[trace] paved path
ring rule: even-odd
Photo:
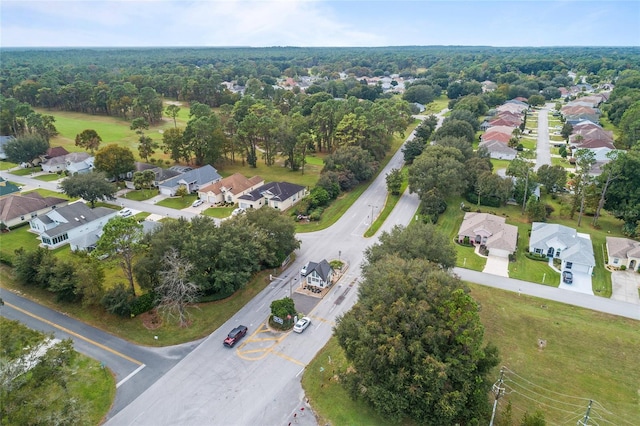
[[[533,170],[536,170],[544,164],[551,166],[551,158],[549,136],[549,130],[548,117],[549,105],[546,105],[538,111],[538,121],[537,152],[536,164]]]
[[[461,268],[454,268],[454,273],[458,275],[463,280],[487,286],[520,293],[545,299],[619,316],[640,320],[640,305],[603,298],[533,283],[479,272]]]

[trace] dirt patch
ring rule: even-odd
[[[162,319],[158,313],[155,309],[153,310],[139,315],[139,317],[142,321],[145,328],[149,330],[154,330],[158,328],[162,325]]]

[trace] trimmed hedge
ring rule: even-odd
[[[527,252],[525,252],[525,256],[530,259],[537,261],[548,261],[548,257],[546,255],[533,253]]]

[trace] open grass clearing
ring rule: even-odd
[[[567,420],[567,406],[559,403],[577,404],[570,411],[584,414],[589,399],[595,400],[611,413],[598,410],[598,414],[610,424],[636,424],[638,413],[638,384],[640,380],[640,370],[634,367],[640,363],[640,351],[636,350],[638,343],[637,321],[618,317],[496,289],[470,284],[472,297],[481,305],[480,318],[485,327],[485,341],[494,343],[500,350],[501,363],[520,377],[507,373],[507,377],[519,391],[510,393],[500,400],[501,409],[510,401],[514,408],[514,418],[521,418],[524,411],[532,413],[540,407],[548,424],[574,424],[578,417]],[[357,401],[353,401],[334,377],[347,368],[347,362],[336,340],[332,338],[307,367],[302,380],[303,388],[319,418],[319,424],[380,425],[389,424],[378,417],[370,408]],[[543,350],[538,347],[538,338],[547,341]],[[565,398],[559,394],[585,399]],[[494,374],[497,380],[499,367]]]
[[[439,113],[439,112],[448,107],[449,99],[443,94],[432,102],[425,106],[426,107],[425,111],[420,114],[427,115]]]

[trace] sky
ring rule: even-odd
[[[272,46],[396,46],[419,45],[518,46],[640,46],[640,1],[588,0],[491,1],[369,0],[120,0],[114,1],[92,0],[0,0],[0,47],[80,47],[239,46],[265,47]]]

